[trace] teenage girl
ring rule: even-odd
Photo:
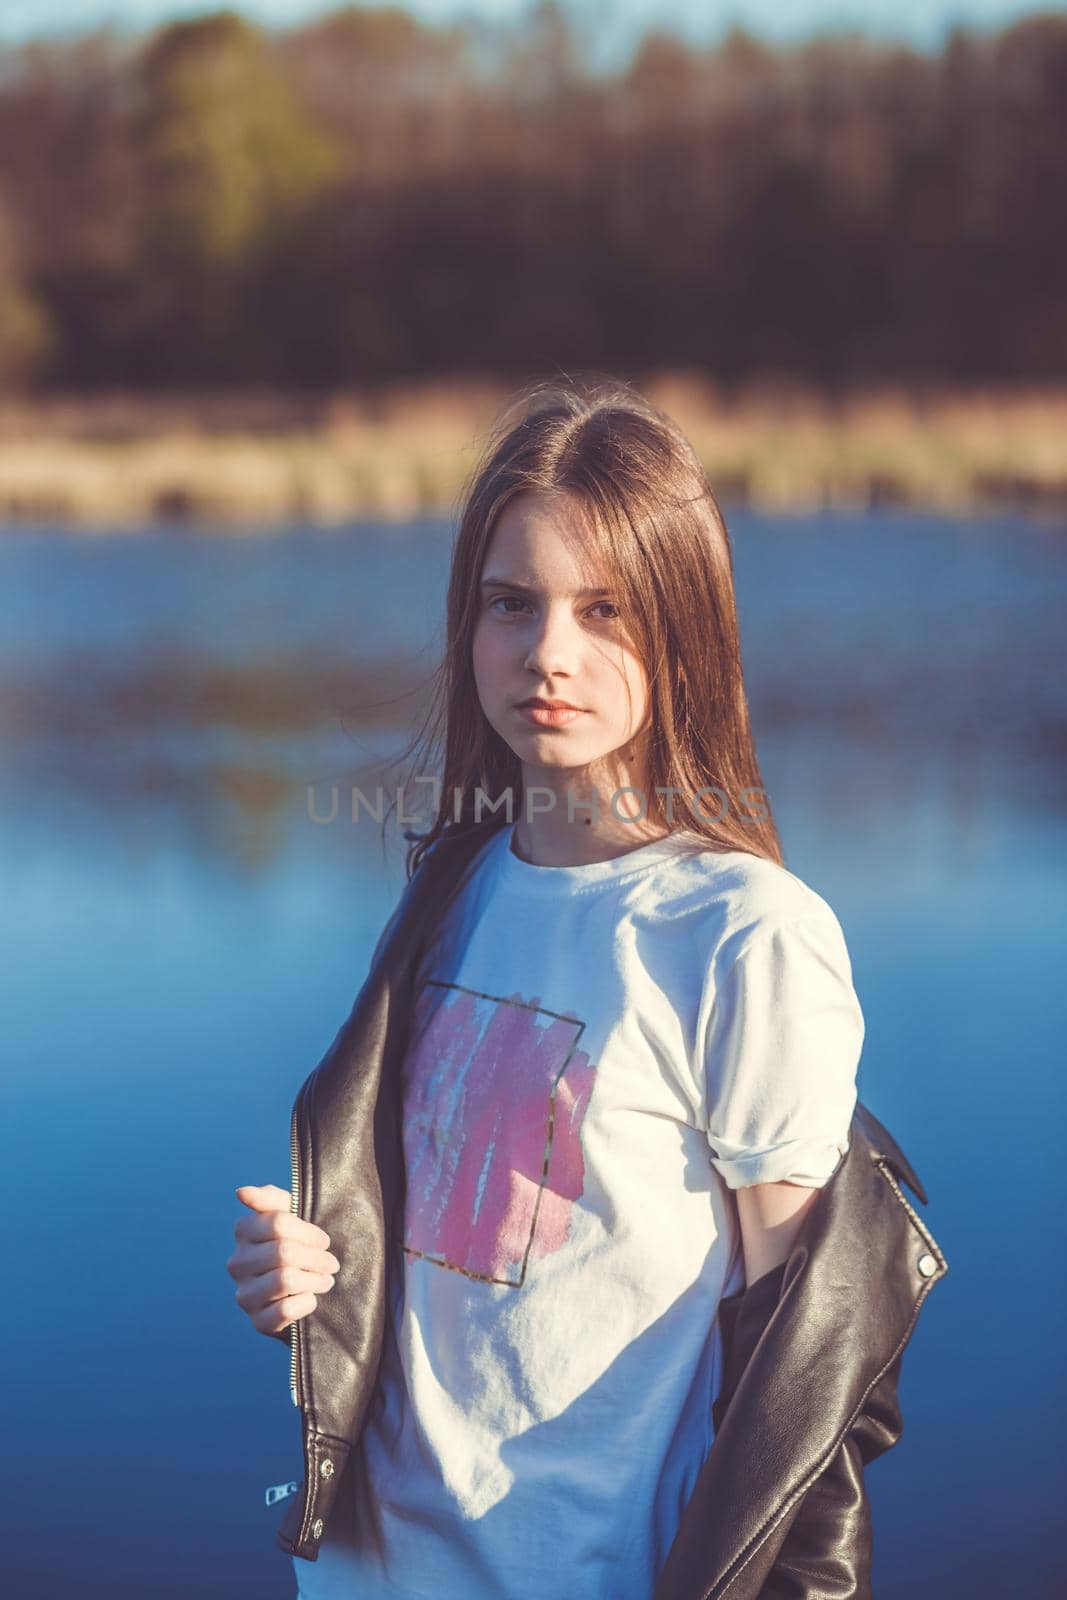
[[[467,494],[452,559],[438,729],[442,800],[430,829],[409,853],[409,875],[449,822],[486,822],[486,846],[423,967],[404,1075],[404,1280],[384,1343],[377,1396],[362,1437],[369,1489],[336,1509],[315,1562],[293,1562],[302,1600],[408,1600],[415,1596],[648,1600],[713,1435],[712,1405],[722,1380],[719,1301],[784,1263],[811,1204],[846,1152],[864,1029],[841,926],[826,900],[786,868],[761,781],[743,683],[729,540],[721,513],[692,448],[673,422],[625,385],[534,387],[500,420]],[[330,1292],[354,1293],[323,1231],[291,1214],[287,1190],[245,1185],[231,1270],[239,1304],[261,1334],[278,1334]]]

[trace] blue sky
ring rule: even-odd
[[[773,40],[795,40],[839,26],[858,28],[876,36],[902,38],[924,47],[936,46],[954,22],[991,29],[1033,10],[1066,12],[1067,3],[1042,5],[1025,0],[577,0],[588,31],[602,46],[608,38],[622,49],[654,19],[697,43],[711,42],[734,22]],[[225,0],[215,4],[199,0],[0,0],[0,43],[90,29],[109,23],[121,28],[143,29],[170,18],[200,14],[224,8]],[[407,8],[429,21],[466,16],[501,20],[520,16],[526,8],[524,0],[408,0]],[[286,26],[339,8],[322,0],[231,0],[232,8],[267,24]]]

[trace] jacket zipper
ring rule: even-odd
[[[300,1484],[294,1481],[288,1483],[269,1486],[265,1492],[265,1503],[269,1507],[285,1499],[299,1491]]]
[[[291,1168],[291,1212],[295,1215],[300,1216],[300,1196],[299,1151],[297,1129],[297,1108],[294,1102],[291,1117],[291,1136],[290,1140]],[[294,1406],[300,1406],[299,1383],[299,1333],[300,1321],[298,1319],[290,1324],[289,1332],[290,1342],[290,1392]]]

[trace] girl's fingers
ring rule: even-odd
[[[268,1334],[276,1333],[314,1311],[317,1305],[317,1296],[312,1293],[302,1293],[274,1302],[266,1308],[253,1315],[251,1320],[258,1331]]]
[[[239,1186],[235,1191],[237,1197],[242,1203],[257,1211],[289,1210],[291,1205],[291,1192],[270,1183],[264,1186],[248,1185]]]
[[[319,1297],[332,1289],[341,1264],[329,1250],[329,1236],[324,1230],[292,1214],[290,1192],[275,1185],[243,1185],[236,1188],[236,1196],[247,1209],[235,1222],[234,1233],[239,1244],[226,1264],[228,1273],[237,1283],[235,1298],[259,1332],[277,1334],[316,1309]]]
[[[323,1274],[336,1274],[340,1269],[340,1263],[333,1253],[293,1238],[255,1242],[244,1241],[240,1243],[227,1262],[227,1271],[236,1279],[256,1277],[280,1267],[297,1268]]]
[[[329,1236],[324,1230],[292,1213],[290,1207],[290,1193],[273,1185],[261,1186],[244,1185],[235,1190],[236,1195],[250,1210],[238,1218],[233,1228],[237,1239],[253,1240],[292,1237],[325,1249],[329,1246]]]
[[[295,1296],[310,1294],[317,1295],[328,1293],[336,1282],[332,1275],[308,1272],[295,1268],[282,1268],[238,1283],[235,1295],[238,1305],[252,1316],[268,1307]]]

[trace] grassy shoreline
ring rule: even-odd
[[[504,383],[455,379],[309,397],[271,392],[165,396],[114,395],[0,398],[0,522],[12,525],[46,522],[137,529],[158,521],[257,526],[288,519],[322,523],[454,515],[466,481],[484,446],[484,431],[513,391]],[[730,399],[695,373],[664,373],[638,381],[638,387],[677,419],[694,443],[722,502],[771,512],[897,505],[959,513],[1008,507],[1067,513],[1067,389],[1000,388],[912,393],[881,388],[834,401],[807,389],[753,387]]]

